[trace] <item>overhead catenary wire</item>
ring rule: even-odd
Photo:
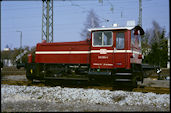
[[[68,4],[65,6],[69,7],[67,6],[72,7],[77,7],[81,9],[85,9],[86,9],[85,7],[92,4],[97,4],[95,3],[99,4],[96,2],[94,2],[90,1],[93,3],[87,3],[87,5],[83,5],[82,3],[85,1],[83,0],[83,2],[79,2],[82,0],[64,0],[66,1],[58,0],[60,1],[64,3],[64,2],[68,2]],[[121,12],[117,10],[122,9],[119,7],[115,7],[115,12],[114,16],[118,16],[118,18],[121,14]],[[27,18],[27,16],[23,17],[9,18],[6,20],[10,19],[15,20],[19,20],[23,18]],[[126,6],[128,5],[123,5],[124,4],[126,4],[129,2],[121,1],[115,1],[113,2],[119,3],[123,3],[123,4],[121,5]],[[106,10],[106,12],[103,10],[102,9],[104,15],[105,14],[111,15],[113,14],[109,12],[111,11]],[[75,12],[71,13],[69,12],[70,11],[66,12],[66,14],[68,13],[71,15],[75,15],[79,14],[79,10],[78,12]],[[127,14],[127,16],[130,16],[128,17],[122,17],[123,19],[130,18],[131,15],[133,15],[133,13],[129,13],[131,14]],[[107,4],[109,3],[104,3],[110,0],[104,0],[103,2],[103,6]],[[60,12],[59,11],[57,15],[65,15],[64,13]],[[88,10],[84,11],[85,10],[82,10],[80,13],[84,12],[86,12],[87,14]],[[142,4],[147,3],[147,5],[151,4],[152,6],[152,3],[150,3],[148,4],[148,2],[142,2],[144,3]],[[31,8],[32,9],[36,8],[35,9],[39,7],[32,7]],[[31,12],[30,15],[32,17],[34,17],[34,15],[31,15]],[[130,9],[134,9],[133,6],[132,8],[128,8]],[[26,10],[24,9],[20,8],[22,9],[20,10]],[[126,14],[122,14],[122,16],[123,16]],[[100,17],[98,17],[102,19],[100,20],[104,20]],[[78,4],[78,2],[81,3],[81,4]],[[33,20],[35,19],[30,18]],[[70,2],[70,5],[67,5],[69,4]],[[36,14],[35,17],[37,17]],[[29,9],[29,8],[25,8],[28,9]],[[107,19],[109,20],[108,17]],[[20,3],[19,1],[18,3]],[[27,6],[26,4],[25,6]],[[108,4],[107,6],[109,6]],[[143,7],[145,7],[144,5]],[[13,10],[15,10],[14,8]],[[138,4],[138,1],[137,2]],[[73,5],[74,4],[76,5]],[[3,7],[2,8],[3,10]]]

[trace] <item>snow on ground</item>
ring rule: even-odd
[[[103,90],[93,89],[73,88],[61,88],[60,86],[54,87],[47,87],[27,86],[26,86],[6,85],[1,85],[1,104],[2,104],[6,102],[13,102],[22,101],[33,100],[51,102],[63,103],[74,104],[95,104],[108,105],[115,104],[123,106],[121,105],[128,105],[132,106],[141,105],[148,105],[164,109],[170,109],[170,95],[168,94],[164,94],[146,93],[134,92],[120,91],[122,90],[115,91]]]

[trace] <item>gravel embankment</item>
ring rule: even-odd
[[[1,85],[1,108],[2,112],[31,112],[42,111],[47,112],[54,111],[170,111],[170,95],[168,94],[143,93],[138,92],[116,91],[102,90],[94,89],[72,88],[62,88],[58,86],[56,87],[47,87],[25,86],[5,85]]]

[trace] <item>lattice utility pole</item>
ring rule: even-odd
[[[139,23],[138,21],[139,26],[143,27],[142,26],[142,0],[139,0]]]
[[[46,40],[46,42],[53,42],[53,0],[42,0],[43,4],[42,5],[42,40]]]

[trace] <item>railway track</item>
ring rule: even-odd
[[[118,88],[114,88],[109,86],[101,86],[80,84],[56,84],[56,85],[48,83],[41,82],[37,82],[23,81],[6,80],[1,80],[1,84],[16,85],[34,86],[43,87],[43,86],[47,86],[51,87],[56,86],[66,87],[73,88],[79,88],[90,89],[90,88],[102,90],[112,90],[110,91],[118,90]],[[151,92],[159,94],[170,94],[170,88],[158,87],[151,87],[143,86],[139,86],[136,88],[131,89],[131,90],[127,88],[119,89],[120,90],[128,91],[141,92],[146,93]]]
[[[113,88],[109,86],[101,86],[89,84],[83,83],[85,84],[63,84],[63,82],[62,82],[58,84],[50,84],[54,82],[49,83],[51,82],[44,84],[46,83],[40,82],[35,82],[33,83],[29,81],[27,81],[27,78],[26,80],[24,69],[19,69],[21,70],[16,69],[16,67],[6,67],[1,71],[4,73],[0,73],[4,76],[1,76],[1,84],[16,85],[34,86],[40,86],[38,87],[49,86],[53,86],[57,85],[62,87],[79,88],[90,88],[104,90],[118,90],[118,88]],[[129,90],[131,89],[127,89],[123,88],[122,90],[138,92],[142,92],[144,93],[151,92],[159,94],[170,94],[170,87],[166,88],[167,87],[159,87],[162,85],[154,86],[156,87],[148,85],[144,86],[141,85],[136,88]],[[9,78],[7,77],[11,75],[11,76],[13,77]],[[145,83],[148,84],[153,84],[151,83]],[[160,83],[160,84],[164,84],[162,83],[164,82]]]
[[[143,92],[144,93],[151,92],[159,94],[170,94],[170,88],[156,87],[146,87],[140,88],[142,87],[138,88],[134,88],[133,91],[138,92]]]

